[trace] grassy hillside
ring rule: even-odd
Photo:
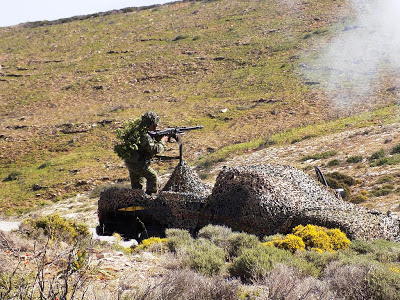
[[[162,117],[161,127],[202,124],[205,129],[189,134],[185,140],[184,155],[190,162],[208,165],[233,153],[269,146],[272,135],[281,134],[314,124],[323,124],[345,116],[355,115],[384,106],[390,106],[396,100],[391,93],[375,93],[373,102],[366,102],[348,109],[336,108],[320,85],[310,81],[301,72],[298,66],[312,59],[324,45],[350,23],[353,17],[351,9],[346,0],[310,0],[294,5],[291,1],[253,0],[244,1],[219,0],[215,1],[184,1],[121,14],[111,14],[49,26],[0,28],[0,180],[0,205],[6,213],[22,212],[33,207],[62,199],[83,190],[91,190],[95,185],[127,179],[127,173],[121,161],[112,151],[115,138],[115,130],[125,119],[138,117],[147,110],[157,111]],[[385,114],[374,114],[369,121],[356,126],[364,126],[382,119],[395,120],[397,113],[388,109]],[[172,166],[164,162],[156,167],[166,171]],[[176,153],[177,147],[173,144],[167,154]]]

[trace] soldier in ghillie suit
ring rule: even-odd
[[[123,158],[127,167],[129,172],[132,189],[145,189],[147,194],[157,193],[158,189],[158,179],[155,170],[150,166],[152,157],[164,151],[166,142],[168,138],[167,136],[163,136],[159,141],[153,139],[147,131],[155,131],[159,121],[159,117],[155,112],[149,111],[142,115],[142,117],[134,120],[129,120],[124,123],[124,129],[117,129],[117,136],[122,142],[114,146],[114,150],[119,157]]]

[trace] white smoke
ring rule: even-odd
[[[385,73],[389,72],[399,77],[400,73],[400,0],[351,0],[357,16],[353,24],[347,26],[339,36],[333,40],[326,51],[316,61],[313,68],[320,70],[319,74],[320,78],[312,78],[320,81],[337,101],[341,105],[349,105],[363,101],[364,96],[369,96],[375,84],[379,83]]]

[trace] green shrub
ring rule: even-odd
[[[327,151],[322,153],[319,153],[311,155],[306,156],[300,159],[300,161],[306,161],[310,159],[314,159],[315,160],[328,158],[336,155],[337,153],[336,151],[332,150],[331,151]]]
[[[400,299],[400,274],[386,266],[381,265],[367,274],[367,282],[368,288],[372,296],[371,298],[376,299],[395,300]]]
[[[392,148],[391,153],[392,154],[400,153],[400,144],[398,144]]]
[[[373,247],[372,243],[361,240],[353,240],[351,244],[349,248],[349,249],[354,251],[359,254],[366,254],[373,251]]]
[[[332,172],[334,173],[329,173],[325,175],[325,178],[330,188],[337,189],[341,188],[344,189],[346,194],[345,198],[349,198],[351,197],[351,193],[350,186],[354,185],[358,182],[355,179],[350,176],[343,174],[339,172]]]
[[[203,238],[208,240],[215,244],[217,246],[227,251],[229,243],[229,239],[233,233],[232,232],[232,231],[229,227],[217,225],[208,225],[204,227],[198,232],[198,238]]]
[[[172,252],[176,253],[179,248],[181,247],[185,247],[193,243],[194,241],[190,234],[187,230],[179,229],[166,229],[165,234],[166,232],[167,243],[168,247]]]
[[[381,184],[391,182],[393,182],[394,179],[393,176],[389,175],[384,175],[386,176],[383,176],[376,181],[376,184]]]
[[[250,249],[245,249],[240,256],[235,259],[229,268],[229,272],[231,276],[236,277],[240,277],[242,280],[247,281],[253,279],[260,279],[265,277],[273,268],[276,263],[290,262],[293,258],[291,253],[287,251],[275,248],[275,247],[260,246],[256,248]]]
[[[378,160],[371,163],[371,167],[377,166],[390,165],[395,165],[400,164],[400,156],[399,154],[395,154],[394,156],[382,158]]]
[[[20,228],[22,232],[26,234],[31,237],[35,237],[40,235],[41,233],[50,238],[50,240],[60,240],[69,242],[73,242],[77,238],[81,238],[86,237],[90,235],[87,225],[81,224],[74,221],[62,218],[59,214],[52,214],[54,215],[43,216],[37,219],[30,218],[24,221]]]
[[[352,186],[356,184],[357,182],[355,179],[350,176],[347,175],[339,172],[334,172],[326,175],[325,177],[327,177],[327,181],[329,178],[330,180],[333,179],[337,180],[338,182],[346,184],[348,186]]]
[[[255,248],[259,246],[260,242],[257,236],[251,234],[243,233],[234,233],[229,237],[228,244],[228,253],[231,258],[234,257],[240,256],[245,249],[250,249]]]
[[[336,166],[340,164],[340,160],[336,159],[330,161],[326,164],[331,167],[333,166]]]
[[[381,148],[381,149],[373,153],[369,158],[370,162],[371,161],[383,158],[385,156],[385,152],[384,149]]]
[[[314,273],[311,273],[311,275],[316,276],[318,276],[323,273],[324,269],[329,265],[329,263],[338,259],[338,252],[331,252],[329,251],[321,253],[313,251],[302,251],[297,254],[300,259],[306,261],[312,265],[314,269],[313,268]]]
[[[377,189],[370,192],[371,195],[377,197],[385,196],[393,192],[393,188],[395,187],[386,185],[381,187],[380,187]]]
[[[156,253],[161,254],[166,253],[168,249],[168,243],[166,238],[152,237],[142,241],[141,244],[136,247],[132,248],[132,253],[140,252],[143,251],[147,251]]]
[[[8,176],[3,179],[3,182],[7,182],[17,180],[19,179],[19,177],[22,173],[18,171],[14,171],[12,172],[11,172]]]
[[[367,201],[368,199],[369,198],[365,195],[360,193],[361,194],[359,194],[355,196],[351,197],[350,202],[357,204],[359,204]]]
[[[183,260],[185,264],[191,269],[203,275],[211,276],[220,272],[223,267],[225,263],[225,254],[224,250],[218,247],[210,241],[205,239],[197,239],[194,243],[188,246],[184,250],[184,256]]]
[[[347,158],[346,162],[351,163],[358,163],[362,161],[363,157],[361,156],[352,156],[348,158]]]
[[[43,169],[51,165],[52,163],[48,161],[44,163],[39,166],[38,169]]]
[[[176,41],[181,40],[188,38],[188,35],[180,35],[176,36],[176,37],[172,39],[172,41]]]
[[[400,243],[384,240],[378,239],[373,241],[369,242],[358,240],[352,242],[349,249],[361,255],[366,255],[369,260],[373,260],[377,261],[381,263],[387,263],[400,262]]]

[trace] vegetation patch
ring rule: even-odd
[[[333,150],[332,150],[324,152],[313,154],[312,155],[308,155],[300,159],[300,161],[306,161],[311,159],[314,160],[324,159],[337,155],[337,151]]]
[[[347,157],[346,162],[351,163],[357,163],[362,162],[363,157],[361,156],[352,156],[348,158]]]
[[[143,251],[147,251],[160,254],[166,253],[168,249],[168,241],[166,238],[152,237],[142,241],[137,247],[132,248],[132,253],[135,253]]]
[[[14,171],[10,173],[9,172],[8,176],[3,179],[3,182],[7,182],[11,181],[18,180],[20,175],[21,175],[21,172],[17,171]]]
[[[302,251],[306,249],[313,251],[320,252],[329,251],[344,250],[348,248],[350,244],[350,241],[343,232],[338,229],[328,229],[323,227],[312,225],[302,226],[304,225],[299,225],[293,229],[292,233],[284,237],[276,237],[271,241],[262,244],[266,246],[274,246],[278,248],[288,250],[293,253],[297,251],[297,250]]]
[[[90,233],[87,225],[81,224],[71,220],[62,218],[59,214],[54,214],[52,215],[44,216],[37,218],[31,218],[26,220],[20,225],[20,230],[29,237],[39,237],[42,235],[49,237],[51,241],[55,240],[72,242],[76,239],[81,239],[90,235]]]

